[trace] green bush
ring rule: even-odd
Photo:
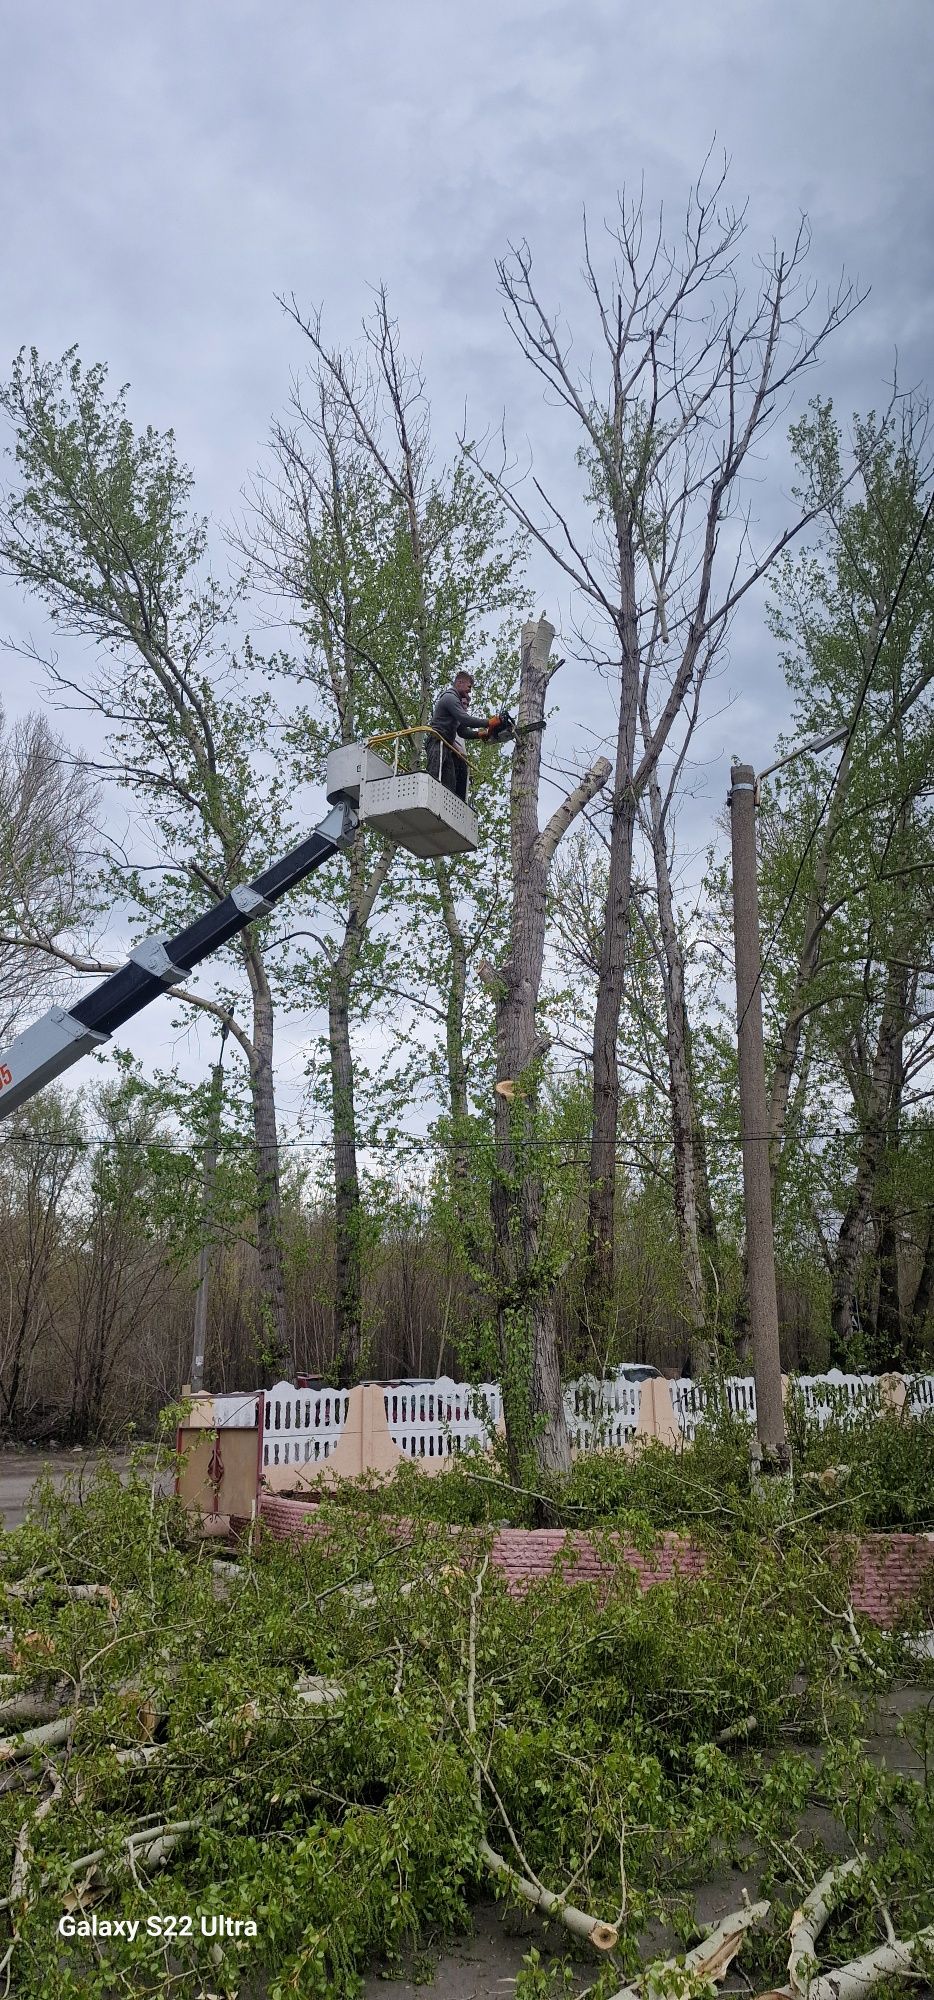
[[[579,1456],[566,1480],[549,1482],[542,1495],[551,1524],[583,1528],[609,1522],[621,1527],[688,1530],[703,1533],[744,1532],[757,1525],[750,1490],[750,1427],[723,1409],[700,1426],[693,1444],[673,1450],[652,1439],[634,1454],[605,1450]],[[934,1418],[884,1413],[835,1418],[823,1428],[807,1418],[796,1398],[789,1406],[789,1432],[795,1475],[793,1519],[828,1531],[924,1531],[934,1528]],[[379,1511],[466,1526],[497,1522],[528,1527],[544,1513],[533,1494],[511,1488],[502,1459],[495,1453],[457,1458],[446,1473],[428,1478],[415,1463],[404,1463],[390,1479],[342,1488],[339,1503],[354,1510]]]

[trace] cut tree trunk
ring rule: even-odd
[[[355,1084],[350,1028],[352,986],[367,925],[391,864],[391,850],[387,845],[376,856],[368,880],[365,873],[363,835],[358,831],[351,850],[348,907],[343,939],[332,967],[328,998],[332,1120],[335,1185],[335,1325],[337,1376],[340,1386],[349,1387],[356,1381],[362,1362],[363,1312],[362,1289],[362,1211],[357,1155]]]
[[[340,1386],[350,1386],[355,1379],[360,1359],[362,1328],[362,1275],[360,1233],[360,1192],[357,1157],[353,1062],[350,1036],[349,987],[342,952],[332,970],[328,999],[329,1052],[330,1057],[335,1206],[335,1332],[337,1376]]]
[[[445,1024],[445,1044],[449,1109],[451,1121],[451,1155],[450,1174],[454,1196],[466,1189],[469,1181],[470,1163],[467,1139],[468,1102],[466,1070],[463,1047],[464,1020],[467,974],[467,948],[462,928],[458,919],[449,863],[436,858],[434,868],[451,957]]]

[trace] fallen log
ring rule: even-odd
[[[919,1954],[934,1949],[934,1925],[930,1925],[909,1940],[893,1940],[856,1959],[834,1968],[812,1980],[809,1989],[809,2000],[863,2000],[877,1984],[894,1976],[910,1974],[917,1969]]]
[[[793,1994],[803,1996],[811,1991],[811,1972],[816,1954],[816,1943],[837,1901],[834,1892],[843,1883],[855,1888],[865,1873],[869,1857],[857,1856],[829,1867],[793,1914],[789,1930],[790,1950],[788,1965],[789,1985]]]
[[[186,1836],[203,1823],[199,1817],[187,1820],[147,1826],[130,1833],[121,1844],[122,1850],[121,1863],[132,1872],[140,1863],[154,1867],[162,1865],[171,1855]],[[95,1872],[108,1851],[103,1847],[99,1847],[70,1861],[63,1879],[67,1884],[84,1871]],[[11,1908],[12,1898],[0,1899],[0,1913]],[[53,1878],[49,1875],[43,1875],[39,1885],[41,1889],[48,1888]]]
[[[0,1727],[12,1723],[42,1724],[60,1717],[64,1704],[62,1700],[51,1697],[44,1697],[35,1693],[25,1692],[0,1702]]]
[[[61,1795],[63,1780],[61,1773],[53,1772],[51,1790],[32,1815],[20,1828],[16,1839],[8,1905],[14,1912],[13,1933],[9,1946],[0,1963],[0,1972],[6,1973],[6,1992],[10,1989],[10,1968],[14,1952],[19,1939],[22,1923],[34,1899],[29,1882],[29,1865],[32,1855],[32,1835],[34,1828],[46,1818]]]
[[[651,1962],[643,1971],[638,1981],[621,1989],[613,1996],[613,2000],[663,2000],[671,1990],[671,1974],[717,1982],[723,1979],[741,1947],[749,1929],[765,1920],[772,1906],[765,1900],[728,1913],[707,1935],[702,1941],[683,1956]]]
[[[7,1595],[28,1603],[41,1596],[50,1594],[54,1596],[77,1601],[104,1601],[111,1610],[116,1610],[118,1602],[116,1595],[108,1585],[92,1583],[51,1582],[46,1579],[40,1581],[6,1584]]]
[[[559,1922],[573,1935],[589,1943],[599,1952],[606,1953],[614,1949],[618,1941],[618,1929],[575,1907],[541,1885],[530,1881],[509,1864],[484,1838],[479,1845],[480,1856],[492,1873],[507,1881],[517,1895],[550,1919]]]
[[[14,1763],[31,1756],[36,1749],[43,1751],[68,1742],[73,1732],[75,1719],[72,1714],[35,1728],[31,1728],[14,1737],[9,1737],[0,1741],[0,1765]]]
[[[345,1695],[341,1684],[324,1676],[303,1676],[295,1683],[289,1693],[305,1706],[335,1715],[342,1713]],[[146,1768],[157,1759],[178,1750],[178,1743],[167,1741],[114,1749],[115,1762],[123,1768]],[[261,1721],[272,1713],[251,1701],[234,1714],[211,1718],[199,1732],[202,1736],[210,1735],[232,1722],[246,1722]]]
[[[908,1975],[917,1969],[919,1956],[934,1949],[934,1924],[927,1926],[909,1940],[893,1937],[887,1913],[888,1941],[869,1952],[820,1973],[816,1970],[816,1943],[838,1902],[833,1893],[842,1884],[852,1891],[860,1885],[869,1865],[869,1857],[861,1854],[828,1869],[793,1914],[790,1927],[789,1984],[758,1995],[756,2000],[865,2000],[877,1984],[894,1976]]]

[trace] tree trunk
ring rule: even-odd
[[[451,1155],[450,1176],[454,1195],[466,1189],[469,1181],[470,1163],[467,1139],[468,1104],[463,1042],[467,971],[467,949],[462,929],[458,919],[449,866],[444,860],[436,859],[434,867],[451,955],[451,966],[446,1008],[445,1039],[449,1110],[451,1119]]]
[[[248,942],[245,957],[253,1003],[253,1025],[250,1070],[256,1161],[257,1197],[256,1221],[263,1341],[268,1368],[284,1368],[289,1354],[282,1247],[280,1177],[273,1066],[274,1014],[271,993],[261,952]]]
[[[701,1259],[696,1138],[699,1127],[691,1075],[683,956],[675,916],[661,793],[654,772],[649,783],[650,820],[663,954],[672,1131],[675,1220],[684,1287],[683,1314],[688,1328],[691,1372],[696,1377],[708,1371],[713,1357],[707,1326],[706,1289]]]
[[[497,970],[486,964],[480,969],[496,996],[497,1089],[495,1099],[495,1162],[490,1194],[498,1328],[508,1454],[512,1477],[521,1484],[531,1461],[543,1473],[561,1473],[570,1467],[570,1450],[561,1389],[554,1301],[554,1276],[543,1253],[544,1193],[539,1154],[539,1063],[549,1044],[536,1030],[536,1012],[543,966],[548,876],[554,852],[565,831],[609,775],[609,765],[602,758],[540,831],[538,821],[542,729],[534,727],[517,738],[511,778],[511,852],[512,902],[508,959]],[[542,724],[547,689],[556,665],[549,658],[555,629],[544,620],[523,626],[518,717],[520,725]]]
[[[903,1364],[907,1367],[916,1367],[923,1357],[926,1326],[934,1293],[934,1215],[929,1221],[921,1270],[910,1313],[907,1317],[908,1330],[903,1349]]]
[[[353,1064],[349,1020],[348,944],[352,933],[349,922],[343,945],[332,972],[328,998],[328,1009],[335,1189],[335,1327],[337,1378],[342,1387],[352,1386],[359,1366],[362,1340],[362,1269],[360,1235],[361,1209],[357,1160]]]
[[[833,1363],[839,1365],[847,1361],[853,1332],[856,1282],[879,1169],[883,1157],[896,1066],[902,1037],[909,975],[905,967],[890,964],[875,1053],[863,1111],[861,1141],[853,1188],[839,1231],[832,1278],[831,1313]]]
[[[594,1025],[593,1054],[593,1117],[589,1179],[589,1250],[597,1319],[608,1311],[614,1282],[616,1158],[619,1097],[618,1036],[625,977],[631,894],[633,844],[636,808],[633,783],[639,686],[639,649],[632,528],[618,531],[621,584],[621,684],[605,916]]]
[[[719,1243],[717,1225],[710,1187],[705,1128],[697,1106],[690,1021],[685,1012],[684,1026],[686,1055],[694,1115],[693,1154],[698,1221],[699,1246],[706,1294],[708,1299],[707,1320],[710,1325],[710,1290],[717,1292],[719,1273]],[[713,1316],[716,1323],[716,1307]]]
[[[893,1058],[885,1145],[873,1197],[875,1214],[878,1264],[878,1295],[875,1320],[873,1364],[883,1369],[898,1368],[902,1347],[902,1321],[899,1278],[898,1237],[890,1177],[897,1159],[900,1141],[901,1113],[904,1084],[904,1037],[899,1034]]]
[[[363,835],[358,831],[351,851],[347,917],[342,942],[331,972],[328,999],[335,1193],[335,1323],[338,1384],[347,1388],[356,1380],[362,1361],[363,1319],[362,1280],[362,1210],[357,1154],[354,1069],[350,1035],[350,1009],[352,985],[366,928],[391,864],[392,850],[387,846],[376,856],[368,881],[365,877]]]
[[[892,1206],[887,1202],[876,1206],[879,1288],[876,1316],[873,1362],[880,1370],[898,1369],[902,1347],[902,1332],[898,1264],[898,1238]]]

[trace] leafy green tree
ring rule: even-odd
[[[288,733],[298,771],[320,777],[329,748],[401,731],[395,752],[404,768],[422,760],[424,728],[437,687],[477,657],[498,664],[497,636],[504,617],[517,610],[520,550],[503,531],[502,510],[463,461],[450,470],[434,465],[424,384],[401,350],[398,330],[382,291],[358,353],[340,354],[325,347],[320,323],[291,310],[314,354],[309,378],[296,384],[287,418],[273,427],[271,469],[254,481],[254,522],[244,541],[253,574],[289,605],[297,646],[274,664],[299,690]],[[353,1037],[378,1013],[383,1033],[396,1016],[406,1067],[412,1068],[411,1010],[422,1024],[426,1011],[444,1023],[445,1080],[455,1172],[466,1178],[468,1111],[463,1041],[470,947],[488,920],[490,899],[482,866],[436,861],[430,871],[360,828],[350,851],[349,868],[323,872],[311,942],[297,977],[309,1000],[328,1011],[327,1062],[312,1073],[326,1086],[334,1156],[336,1269],[336,1341],[340,1379],[353,1380],[364,1348],[363,1252],[366,1230],[359,1153],[368,1126],[378,1125],[383,1150],[393,1137],[400,1097],[411,1111],[413,1094],[393,1071],[391,1051],[382,1077],[367,1091]],[[504,784],[496,759],[488,758],[474,796],[488,840]]]
[[[55,1324],[56,1280],[60,1271],[70,1214],[78,1197],[81,1165],[87,1137],[81,1108],[53,1089],[20,1109],[0,1129],[0,1253],[7,1304],[0,1347],[0,1407],[4,1429],[15,1434],[22,1424],[27,1405],[41,1399],[41,1390],[31,1378],[33,1357]]]
[[[875,1227],[877,1250],[885,1243],[882,1317],[889,1359],[898,1355],[891,1324],[897,1287],[894,1212],[884,1190],[896,1186],[898,1153],[924,1111],[930,1062],[931,910],[934,903],[934,831],[930,803],[934,742],[934,530],[929,509],[934,465],[926,404],[907,398],[884,417],[853,420],[861,491],[828,509],[816,545],[780,570],[771,617],[793,699],[794,737],[846,728],[830,779],[816,755],[797,758],[770,790],[762,809],[764,912],[770,996],[775,1022],[770,1128],[777,1193],[809,1133],[823,1160],[824,1186],[812,1196],[812,1213],[830,1272],[832,1334],[836,1359],[857,1353],[857,1297],[862,1261]],[[792,432],[804,500],[837,481],[844,443],[830,404],[817,402]],[[834,1134],[823,1147],[815,1123]],[[922,1256],[927,1225],[917,1216]]]
[[[56,988],[55,969],[49,958],[50,944],[74,937],[93,908],[93,818],[97,794],[87,772],[41,715],[29,714],[8,728],[0,706],[0,1044],[15,1030],[26,1008],[36,1009]]]
[[[70,695],[102,720],[109,753],[94,766],[130,789],[156,858],[128,868],[125,855],[112,853],[101,883],[103,906],[129,906],[148,928],[172,929],[190,917],[206,893],[219,899],[281,849],[289,823],[284,784],[275,771],[262,771],[268,709],[243,691],[245,660],[233,654],[232,630],[239,594],[220,586],[207,567],[207,523],[191,511],[193,476],[178,459],[173,434],[133,430],[124,389],[110,397],[103,365],[84,368],[74,348],[58,362],[43,363],[34,349],[19,353],[0,399],[13,430],[16,474],[0,511],[0,558],[9,572],[45,605],[53,628],[92,642],[92,658],[79,649],[71,669],[46,661],[58,694]],[[252,925],[223,957],[219,997],[176,988],[174,1002],[204,1010],[226,1023],[249,1066],[256,1156],[256,1235],[262,1282],[262,1314],[266,1349],[285,1352],[286,1334],[280,1231],[279,1161],[273,1074],[274,1002],[264,945],[269,925]],[[68,952],[49,940],[58,960],[86,974],[112,968],[88,956]]]

